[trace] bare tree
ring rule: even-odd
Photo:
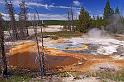
[[[20,28],[20,32],[21,38],[25,38],[25,37],[29,36],[28,31],[28,27],[26,26],[27,18],[27,9],[25,3],[25,1],[22,1],[20,4],[20,8],[21,10],[19,16],[19,20],[20,26],[19,24]]]
[[[68,24],[68,28],[71,32],[71,20],[70,15],[70,11],[68,11],[68,22],[67,26]]]
[[[44,48],[44,44],[43,35],[44,37],[43,32],[43,27],[42,25],[41,30],[42,42],[42,75],[43,77],[46,73],[45,66],[45,59]],[[43,22],[42,23],[43,25]]]
[[[41,25],[41,33],[42,39],[41,37],[42,41],[42,50],[41,54],[42,52],[41,57],[42,55],[41,60],[42,60],[41,63],[42,61],[41,68],[41,77],[42,77],[46,74],[45,65],[45,57],[44,48],[44,44],[43,35],[44,37],[43,32],[43,26],[45,26],[43,24],[44,24],[42,20],[42,25],[43,25],[42,27]],[[39,23],[40,17],[38,12],[35,8],[35,10],[38,16],[38,21],[37,24],[38,22],[37,26]]]
[[[71,31],[75,31],[74,24],[74,15],[72,5],[68,12],[68,29]]]
[[[39,45],[38,37],[37,37],[37,27],[35,26],[35,24],[33,26],[34,27],[35,37],[36,38],[36,42],[37,42],[37,49],[38,49],[38,60],[39,60],[39,65],[40,65],[40,74],[41,74],[41,78],[46,74],[46,71],[45,71],[44,45],[43,45],[43,34],[42,31],[43,31],[42,27],[41,27],[41,34],[42,34],[42,52],[40,53],[40,46]],[[38,21],[41,19],[39,17],[38,11],[35,9],[36,10],[37,16],[38,17]],[[34,14],[34,21],[36,19],[36,15]],[[38,26],[38,22],[37,22],[37,26]],[[42,54],[41,54],[42,53]]]
[[[74,18],[73,7],[71,5],[71,12],[70,10],[71,18],[71,30],[75,31],[74,24]]]
[[[6,76],[7,74],[7,62],[5,53],[4,40],[4,28],[2,24],[3,18],[2,20],[2,15],[0,13],[0,45],[1,49],[2,59],[3,67],[2,65],[3,69],[3,76]]]
[[[12,31],[12,35],[14,39],[15,41],[15,39],[18,40],[18,35],[17,28],[15,22],[14,9],[12,4],[11,1],[8,3],[7,0],[6,1],[6,7],[7,7],[10,18],[10,28]]]

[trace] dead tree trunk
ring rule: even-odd
[[[42,25],[41,30],[42,42],[42,75],[43,77],[46,73],[45,66],[45,59],[44,48],[44,44],[43,35],[44,37],[43,32],[43,27]]]
[[[16,27],[15,21],[14,10],[13,6],[11,2],[10,3],[6,2],[6,7],[7,7],[10,18],[10,28],[12,31],[12,35],[14,40],[18,40],[18,32],[16,31],[18,31]]]
[[[75,31],[74,22],[74,15],[72,5],[70,9],[68,12],[68,27],[70,31]]]
[[[70,11],[71,15],[71,28],[74,32],[75,31],[74,24],[74,18],[73,7],[71,7],[71,13]]]
[[[42,60],[41,63],[42,61],[41,68],[41,76],[42,78],[45,74],[46,75],[45,63],[45,59],[44,48],[44,44],[43,35],[44,37],[43,32],[43,27],[42,25],[41,30],[42,42],[42,55],[41,53],[42,57],[41,56]],[[40,18],[38,11],[35,9],[36,13],[37,13],[38,19],[37,26],[38,26]],[[43,20],[42,23],[43,25]]]
[[[42,37],[41,43],[42,41],[42,55],[41,53],[42,59],[41,72],[42,73],[41,76],[42,78],[46,73],[45,64],[45,60],[44,47],[44,42],[43,38],[44,34],[43,36],[43,31],[44,22],[42,20],[42,24],[43,26],[41,26],[41,37],[42,35],[41,39]],[[37,11],[38,17],[38,22],[37,26],[39,24],[40,16],[39,18],[39,13]]]
[[[20,4],[20,8],[21,10],[19,16],[20,28],[20,32],[21,38],[24,38],[29,36],[28,31],[28,27],[26,26],[27,16],[27,9],[25,3],[25,1],[22,1]]]
[[[7,74],[7,64],[5,52],[4,41],[4,29],[2,23],[2,19],[3,21],[1,14],[0,16],[0,43],[1,47],[0,45],[1,49],[2,59],[3,67],[2,65],[3,69],[3,74],[2,74],[4,78]]]
[[[70,32],[71,30],[71,20],[70,15],[70,11],[68,11],[68,28]]]
[[[36,25],[33,25],[34,27],[35,36],[37,44],[38,54],[39,63],[40,67],[40,72],[41,78],[46,74],[45,71],[45,65],[44,56],[44,52],[43,39],[43,33],[42,36],[42,52],[41,53],[43,54],[40,54],[40,48],[38,39],[37,34],[37,27],[34,26]],[[39,15],[36,9],[37,17],[38,15],[38,20],[40,20]],[[36,19],[36,15],[34,15],[34,21]],[[42,32],[42,27],[41,29],[41,34]],[[38,26],[38,22],[37,25],[35,26]]]

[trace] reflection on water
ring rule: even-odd
[[[96,55],[98,47],[100,46],[98,45],[90,44],[86,44],[80,43],[75,45],[70,42],[66,42],[68,43],[59,43],[47,46],[50,48],[55,48],[66,52],[73,53],[81,53],[92,54]],[[87,49],[83,49],[83,45],[89,46],[88,47]],[[82,50],[77,50],[74,48],[82,48]],[[71,49],[72,49],[72,50],[71,51]]]
[[[81,47],[81,44],[74,45],[70,43],[59,43],[51,45],[50,45],[47,47],[54,48],[61,50],[65,50],[67,48],[72,48]]]
[[[45,45],[50,48],[55,48],[66,52],[75,53],[82,53],[91,54],[98,55],[102,54],[103,55],[111,55],[113,54],[120,55],[124,54],[124,41],[120,41],[116,39],[112,38],[94,38],[80,37],[76,37],[78,38],[73,38],[65,40],[64,42],[51,44]],[[87,46],[87,48],[84,48],[84,46]]]
[[[83,53],[88,54],[92,54],[96,55],[97,51],[97,49],[99,45],[87,44],[79,44],[81,48],[82,45],[87,45],[89,47],[87,49],[77,50],[63,50],[63,51],[71,53],[79,53],[79,54]]]

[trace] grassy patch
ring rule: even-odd
[[[52,39],[56,40],[60,38],[56,35],[57,36],[51,36],[51,40]]]
[[[70,77],[69,73],[67,72],[63,72],[55,74],[60,77]]]
[[[103,82],[107,82],[106,78],[107,79],[108,79],[118,82],[122,82],[120,81],[124,82],[124,70],[120,70],[122,71],[114,72],[99,72],[89,73],[89,75],[95,77],[99,77],[105,81]]]
[[[78,32],[73,32],[65,31],[62,31],[58,32],[44,32],[44,35],[54,35],[59,37],[63,37],[67,38],[72,37],[77,37],[82,35],[82,33]]]
[[[14,75],[12,76],[7,79],[0,79],[0,82],[29,82],[30,79],[31,81],[31,77],[24,75]]]
[[[82,36],[82,33],[78,32],[73,32],[65,31],[61,31],[59,32],[43,32],[43,35],[46,36],[50,36],[50,38],[55,39],[57,39],[61,37],[64,38],[68,38],[75,37]],[[41,36],[41,33],[38,33],[38,36]],[[34,37],[34,35],[30,36],[33,37]]]

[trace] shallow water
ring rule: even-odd
[[[118,55],[120,55],[124,53],[124,41],[120,41],[116,39],[112,38],[98,38],[82,37],[78,37],[76,38],[66,39],[65,41],[61,43],[48,44],[45,46],[52,48],[54,48],[65,51],[65,52],[76,53],[85,53],[97,55],[103,54],[101,55],[111,55],[115,53]],[[72,49],[74,50],[68,50],[68,48],[82,48],[83,44],[84,45],[88,46],[88,49],[76,50]],[[121,49],[121,53],[120,51]]]
[[[81,47],[81,44],[74,45],[71,43],[58,43],[50,45],[47,47],[54,48],[61,50],[65,50],[67,48],[72,48]]]

